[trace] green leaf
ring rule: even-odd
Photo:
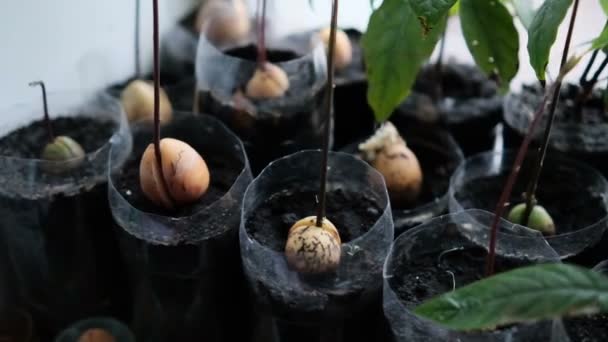
[[[458,15],[460,7],[460,1],[458,0],[456,2],[449,11],[449,16],[454,16]]]
[[[475,282],[422,304],[414,310],[417,315],[434,321],[452,330],[468,330],[491,329],[501,325],[550,319],[567,315],[587,314],[608,311],[608,277],[584,268],[562,264],[544,264],[517,269]]]
[[[468,46],[478,66],[486,73],[490,75],[495,74],[499,76],[502,85],[506,88],[511,79],[516,75],[519,65],[518,53],[519,47],[519,37],[512,18],[508,10],[501,2],[493,0],[482,1],[476,0],[461,0],[460,10],[461,24],[464,36]]]
[[[512,4],[518,17],[525,28],[529,29],[533,20],[535,13],[535,11],[532,0],[512,0]]]
[[[603,49],[607,47],[608,45],[608,25],[606,25],[600,35],[592,41],[591,50]]]
[[[428,34],[439,21],[444,19],[457,0],[409,0],[411,8],[418,17],[425,33]]]
[[[608,0],[600,0],[601,7],[602,7],[604,11],[608,16]]]
[[[566,14],[573,0],[546,0],[538,10],[528,30],[528,50],[530,58],[530,62],[539,80],[545,80],[545,75],[551,48],[555,41],[558,29]]]
[[[381,5],[371,16],[367,31],[363,36],[362,43],[369,85],[368,94],[368,101],[375,112],[376,120],[380,122],[386,120],[397,106],[407,97],[423,62],[429,58],[445,25],[445,20],[434,30],[425,36],[415,14],[411,8],[408,0],[384,0]]]

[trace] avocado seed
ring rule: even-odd
[[[527,227],[533,229],[540,231],[543,235],[555,235],[556,231],[554,221],[544,207],[539,205],[535,205],[532,210],[529,217]],[[508,215],[508,220],[513,223],[523,225],[523,219],[526,207],[526,203],[521,203],[512,208]]]
[[[397,205],[405,205],[414,201],[419,195],[421,190],[423,179],[422,171],[418,160],[416,156],[407,146],[405,142],[391,122],[387,122],[370,138],[358,146],[364,158],[368,162],[383,175],[391,202]]]
[[[347,34],[343,31],[338,29],[336,32],[335,42],[334,59],[336,69],[339,70],[343,69],[349,65],[352,61],[352,55],[353,55],[351,42]],[[325,51],[328,53],[329,49],[329,44],[331,29],[329,28],[324,28],[319,32],[319,36],[325,47]]]
[[[251,98],[256,99],[265,99],[282,97],[286,92],[289,87],[289,80],[287,74],[279,67],[273,64],[266,62],[263,66],[257,68],[253,76],[246,85],[246,95]]]
[[[147,198],[156,204],[169,209],[173,208],[174,204],[183,205],[194,202],[204,195],[209,186],[210,178],[208,167],[199,153],[186,143],[172,138],[165,138],[160,141],[160,148],[162,163],[162,170],[166,181],[167,193],[160,174],[157,169],[154,145],[150,144],[146,149],[142,157],[140,167],[140,186]]]
[[[121,95],[121,103],[127,115],[129,122],[133,122],[141,120],[152,122],[154,118],[154,85],[150,82],[139,80],[134,80],[124,89]],[[165,91],[161,87],[159,95],[160,102],[159,109],[160,120],[163,124],[167,123],[171,120],[173,111],[170,101]]]
[[[92,328],[87,330],[78,338],[78,342],[115,342],[116,338],[109,332],[103,329],[99,328]]]
[[[71,138],[66,136],[59,136],[54,138],[54,140],[45,146],[41,156],[42,159],[54,163],[45,164],[45,168],[50,172],[60,173],[77,167],[82,163],[85,157],[85,153],[81,145]]]
[[[243,0],[234,0],[230,1],[220,0],[208,0],[198,11],[195,23],[195,30],[200,33],[204,32],[208,40],[215,44],[237,43],[247,37],[251,29],[251,25],[248,14],[247,6]]]
[[[308,274],[316,274],[334,271],[339,265],[341,253],[341,240],[337,229],[330,221],[324,218],[321,227],[316,226],[316,216],[310,216],[298,221],[291,227],[289,231],[285,249],[286,258],[289,266],[298,272]]]

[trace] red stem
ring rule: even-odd
[[[327,57],[328,73],[328,79],[326,87],[325,102],[324,102],[326,113],[323,142],[322,158],[320,174],[319,204],[317,209],[316,226],[321,227],[326,214],[326,191],[328,172],[329,141],[331,121],[333,114],[334,80],[335,68],[334,57],[337,26],[338,0],[333,0],[330,37]]]
[[[54,141],[55,137],[53,129],[51,120],[49,114],[48,107],[48,103],[46,90],[45,83],[42,81],[35,81],[29,83],[29,86],[33,87],[38,86],[40,86],[42,91],[43,106],[44,114],[44,120],[46,124],[49,138],[49,142],[50,142]]]
[[[160,105],[160,72],[159,43],[159,27],[158,0],[153,0],[153,34],[154,76],[154,132],[153,141],[157,172],[162,180],[161,185],[171,202],[172,207],[174,205],[164,173],[162,165],[162,155],[160,147],[160,115],[159,111]]]
[[[488,256],[486,260],[486,276],[491,276],[494,272],[496,242],[497,238],[498,224],[501,218],[504,214],[508,199],[510,198],[513,188],[532,139],[535,130],[536,130],[548,101],[548,93],[543,98],[542,102],[536,112],[535,112],[527,134],[524,139],[519,149],[510,174],[507,180],[507,182],[502,192],[495,210],[495,214],[492,222]],[[553,86],[549,92],[554,89],[556,85]]]

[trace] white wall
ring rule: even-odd
[[[5,108],[14,103],[25,101],[38,96],[38,92],[28,87],[28,81],[41,79],[45,80],[49,89],[99,88],[109,83],[122,80],[132,74],[134,69],[133,55],[135,0],[0,0],[0,41],[2,45],[0,52],[0,108]],[[142,66],[148,68],[151,64],[151,55],[152,1],[142,0],[141,8]],[[196,0],[160,0],[161,30],[164,32],[193,5]]]
[[[133,71],[133,28],[134,0],[0,0],[0,41],[3,45],[0,51],[0,109],[39,95],[26,85],[31,80],[44,79],[50,89],[88,88],[100,88],[110,83],[126,79]],[[310,9],[307,0],[271,0],[270,13],[281,33],[329,24],[330,0],[315,0],[315,12]],[[590,39],[600,31],[606,19],[596,0],[583,0],[581,6],[573,43],[574,47]],[[342,0],[341,5],[340,26],[365,29],[370,11],[369,0]],[[199,0],[161,0],[161,29],[164,33]],[[151,65],[151,0],[142,0],[142,59],[144,69]],[[460,31],[460,26],[457,19],[451,21],[447,47],[448,54],[464,61],[471,60]],[[516,84],[526,80],[534,80],[534,75],[529,64],[525,47],[526,38],[522,30],[521,47],[521,67]],[[563,25],[553,54],[552,69],[557,65],[566,27]],[[256,0],[248,0],[253,9]]]

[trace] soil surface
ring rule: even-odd
[[[133,151],[117,179],[115,186],[120,193],[128,200],[130,204],[141,211],[176,217],[181,217],[190,216],[208,206],[222,197],[228,192],[243,169],[243,163],[236,156],[220,155],[207,155],[198,151],[204,159],[209,169],[210,177],[210,184],[208,189],[201,199],[193,204],[182,207],[174,211],[169,211],[152,203],[144,194],[140,187],[139,172],[140,163],[143,152],[151,142],[149,140],[150,134],[135,134],[134,138]],[[175,127],[169,126],[162,130],[162,136],[173,137],[180,138],[179,133]],[[185,138],[181,140],[188,142]]]
[[[568,318],[564,319],[564,324],[572,342],[604,342],[608,336],[608,314],[603,314],[601,315],[597,315],[586,317]]]
[[[487,252],[481,248],[469,248],[446,253],[439,259],[437,253],[431,253],[417,257],[413,259],[408,259],[404,256],[400,257],[395,269],[397,270],[389,280],[390,285],[395,291],[400,300],[408,307],[414,307],[435,296],[452,291],[454,287],[458,288],[469,284],[483,278],[485,270],[485,259]],[[496,266],[497,272],[508,270],[522,265],[517,262],[498,258]]]
[[[262,244],[276,251],[284,251],[289,229],[295,222],[305,217],[315,215],[316,211],[316,192],[296,189],[292,191],[276,193],[265,201],[260,207],[256,209],[254,214],[247,218],[247,229],[252,237]],[[363,192],[354,192],[338,189],[327,192],[327,217],[338,229],[342,242],[346,243],[364,234],[371,229],[383,212],[376,202]]]
[[[116,129],[116,123],[108,121],[101,121],[86,117],[61,117],[52,120],[53,131],[56,136],[65,135],[70,137],[80,144],[86,153],[92,152],[100,148],[107,143]],[[0,155],[24,158],[31,158],[38,159],[45,146],[49,141],[48,133],[46,124],[44,120],[38,120],[27,126],[22,127],[1,138],[0,139]]]
[[[555,121],[557,123],[579,123],[591,125],[594,124],[604,124],[608,122],[608,113],[604,108],[601,90],[596,88],[589,98],[581,104],[577,103],[580,93],[580,86],[569,83],[563,85],[560,94],[560,98],[558,106],[559,110],[557,111]],[[526,95],[523,100],[535,108],[542,97],[543,93],[540,87],[531,85],[524,85],[522,90]]]

